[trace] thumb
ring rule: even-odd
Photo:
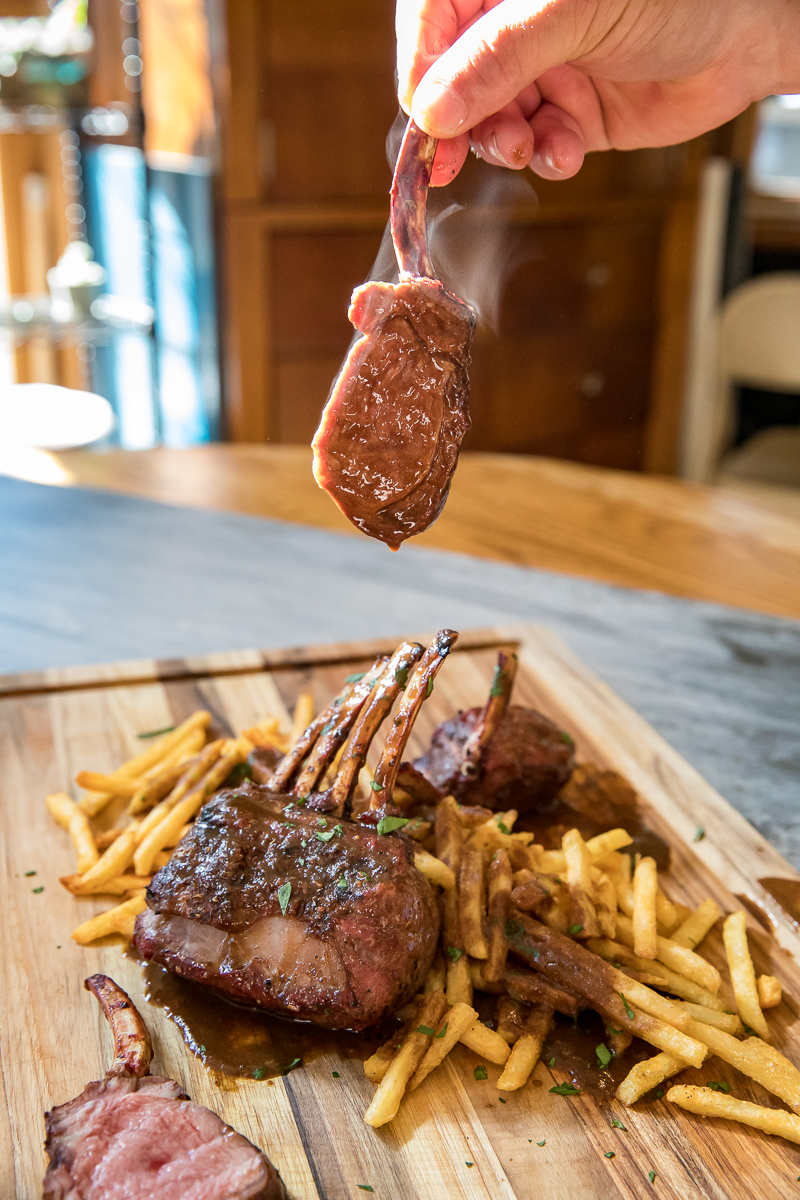
[[[410,112],[416,123],[433,137],[448,138],[470,129],[505,106],[546,70],[567,63],[598,43],[616,19],[616,4],[600,5],[579,0],[504,0],[478,19],[430,66],[414,92]],[[602,22],[598,17],[598,6],[602,11]]]

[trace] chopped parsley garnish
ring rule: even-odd
[[[295,802],[297,807],[305,807],[307,803],[309,796],[308,795],[297,798]]]
[[[555,1067],[556,1061],[556,1059],[554,1055],[548,1062],[548,1066],[551,1068]]]
[[[345,876],[341,876],[337,881],[336,886],[338,890],[346,890],[348,886]]]
[[[562,742],[569,746],[574,746],[574,741],[570,735],[561,730],[560,735]]]
[[[499,1102],[504,1104],[508,1102],[507,1101],[506,1099],[502,1097],[498,1097]]]
[[[621,999],[622,999],[626,1014],[627,1018],[631,1020],[635,1019],[635,1014],[628,1002],[624,994],[620,992]]]
[[[339,837],[343,836],[343,824],[337,824],[334,828],[334,833]]]
[[[605,1045],[605,1044],[601,1043],[595,1047],[595,1053],[599,1064],[601,1068],[606,1068],[612,1059],[612,1054]]]
[[[407,666],[404,667],[400,666],[395,671],[395,680],[401,687],[405,687],[408,679],[409,669]]]
[[[162,735],[173,731],[177,727],[174,725],[170,725],[170,726],[155,730],[140,732],[135,735],[139,739],[146,739]]]
[[[583,932],[584,926],[580,923],[570,926],[569,933],[573,935]]]
[[[611,1127],[619,1129],[624,1132],[628,1132],[626,1128],[616,1117],[611,1117]]]
[[[464,952],[463,950],[453,946],[447,946],[447,955],[450,960],[454,962],[458,961],[462,956]]]
[[[444,1038],[448,1028],[448,1022],[445,1023],[440,1031],[434,1035],[435,1039],[439,1039]]]
[[[608,1151],[603,1155],[608,1159],[610,1159],[615,1157],[615,1152],[613,1151]]]
[[[366,672],[361,672],[352,674],[346,677],[344,681],[346,683],[354,683],[359,681],[363,679]]]
[[[705,838],[706,831],[704,827],[700,826],[697,829],[693,838],[693,842],[697,843],[701,841]]]
[[[387,816],[382,818],[378,823],[377,829],[379,834],[381,835],[390,833],[403,827],[409,823],[409,819],[392,816]]]
[[[417,1026],[416,1032],[417,1032],[430,1037],[434,1036],[435,1030],[429,1026],[423,1025]]]
[[[434,689],[434,681],[432,677],[428,679],[426,687],[426,698],[430,697]]]
[[[358,1188],[367,1192],[373,1193],[374,1189],[371,1185],[367,1184],[357,1184]]]
[[[292,892],[292,886],[290,882],[287,882],[278,889],[278,899],[282,913],[285,917]]]
[[[488,1073],[486,1067],[482,1065],[479,1065],[474,1068],[474,1077],[476,1081],[484,1081],[488,1079]]]
[[[706,1086],[715,1091],[720,1091],[729,1094],[730,1092],[730,1087],[728,1083],[721,1081],[713,1080],[715,1081],[709,1081]]]
[[[651,1184],[654,1183],[656,1176],[656,1172],[652,1170],[648,1172],[648,1180]]]
[[[655,1091],[656,1098],[663,1098],[664,1094],[665,1094],[663,1089],[660,1088]]]
[[[24,873],[25,877],[31,877],[36,875],[38,871],[34,870],[31,870]]]
[[[501,683],[494,683],[490,691],[490,697],[497,698],[504,696],[504,690]],[[496,669],[496,677],[500,670]]]
[[[465,1161],[465,1164],[467,1168],[471,1168],[474,1165],[473,1162]]]
[[[378,792],[385,790],[383,785],[374,779],[370,781],[370,787],[373,791]]]
[[[543,1139],[543,1140],[536,1143],[538,1147],[543,1147],[546,1143],[546,1139]]]
[[[503,821],[499,820],[496,823],[498,830],[503,834],[510,837],[510,831]]]
[[[513,937],[518,936],[524,933],[524,927],[520,922],[512,920],[507,920],[505,926],[505,931],[506,937]]]
[[[44,890],[44,886],[39,886],[32,889],[32,893],[35,894],[39,894],[43,892]]]
[[[743,1022],[743,1026],[745,1033],[749,1036],[758,1036],[755,1030],[750,1026],[746,1023]]]
[[[265,1068],[256,1068],[253,1072],[253,1079],[260,1080],[264,1078],[266,1074]]]
[[[314,835],[317,840],[324,843],[329,843],[333,839],[335,831],[332,830],[325,833],[316,832]]]
[[[286,1069],[288,1072],[301,1063],[301,1057],[295,1057],[288,1065]]]
[[[299,865],[304,866],[305,864],[305,858],[301,856],[302,857],[298,857],[297,861]]]
[[[607,1029],[607,1033],[610,1035],[614,1035],[619,1036],[623,1034],[624,1030],[614,1028],[609,1026]]]
[[[550,1093],[565,1096],[576,1096],[581,1094],[581,1089],[569,1082],[565,1081],[560,1084],[549,1089]]]

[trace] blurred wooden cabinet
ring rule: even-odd
[[[219,220],[225,271],[226,391],[228,430],[233,440],[308,442],[351,337],[347,311],[351,289],[366,278],[376,256],[388,213],[389,170],[383,144],[398,110],[394,89],[393,0],[227,0],[227,87],[223,105],[223,167],[219,197]],[[710,146],[703,140],[677,148],[592,155],[576,179],[557,183],[534,180],[536,197],[514,215],[517,253],[504,272],[495,327],[478,330],[472,374],[473,427],[465,444],[473,449],[530,452],[625,468],[671,470],[681,394],[683,339],[694,226],[694,189],[698,166]],[[473,160],[452,190],[467,197],[485,166]]]

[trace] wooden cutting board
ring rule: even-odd
[[[381,1200],[498,1200],[613,1200],[650,1195],[677,1200],[777,1200],[800,1189],[800,1148],[744,1127],[692,1116],[657,1100],[631,1110],[584,1095],[568,1099],[548,1092],[564,1076],[540,1062],[529,1085],[500,1103],[493,1066],[485,1083],[474,1080],[475,1056],[461,1047],[405,1102],[393,1124],[376,1132],[361,1121],[373,1091],[359,1062],[330,1053],[274,1081],[214,1079],[188,1051],[175,1025],[161,1011],[143,1003],[141,970],[112,943],[81,948],[69,939],[72,928],[112,902],[71,897],[56,880],[73,869],[71,846],[44,810],[45,793],[68,788],[78,769],[110,770],[142,748],[136,732],[170,725],[201,705],[211,710],[220,726],[239,730],[270,712],[286,720],[299,692],[311,688],[319,707],[338,689],[343,677],[394,643],[375,642],[82,668],[0,678],[0,812],[3,845],[0,974],[3,1110],[0,1126],[0,1198],[35,1200],[45,1169],[42,1113],[76,1095],[108,1067],[110,1042],[97,1006],[83,989],[84,977],[101,970],[115,978],[141,1007],[155,1042],[155,1070],[176,1078],[187,1091],[268,1152],[297,1200],[346,1200],[365,1195],[364,1184]],[[483,703],[498,647],[517,647],[521,662],[514,700],[543,710],[576,738],[579,759],[599,762],[624,774],[638,791],[646,821],[673,847],[667,890],[673,898],[692,905],[709,895],[731,911],[747,896],[761,920],[750,922],[756,970],[776,974],[784,986],[784,1003],[768,1017],[779,1047],[800,1063],[795,1024],[800,987],[798,929],[758,881],[768,876],[798,882],[800,875],[634,712],[589,672],[551,632],[532,626],[508,626],[464,634],[441,674],[414,730],[414,751],[426,742],[434,725],[458,708]],[[733,1094],[778,1108],[778,1101],[715,1059],[701,1070],[685,1072],[685,1082],[728,1079]],[[710,956],[720,965],[720,947],[712,940]],[[625,1133],[611,1126],[612,1115],[624,1123]]]

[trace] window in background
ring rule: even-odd
[[[762,194],[800,199],[800,95],[770,96],[759,105],[759,129],[754,149],[751,167],[751,182],[755,191]]]

